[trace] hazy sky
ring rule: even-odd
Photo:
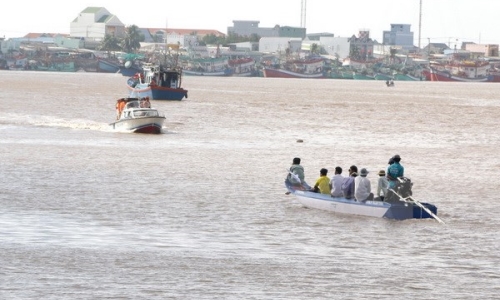
[[[213,29],[227,34],[227,27],[233,25],[233,20],[247,20],[260,21],[259,27],[288,26],[301,26],[301,0],[254,0],[250,1],[230,0],[191,0],[163,1],[85,0],[49,0],[24,2],[8,0],[1,3],[0,26],[0,35],[7,38],[23,36],[29,32],[46,33],[70,33],[70,23],[85,8],[91,6],[103,7],[116,16],[127,26],[134,25],[141,27],[162,27],[190,29]],[[307,33],[329,32],[337,36],[346,37],[356,35],[360,29],[368,29],[372,38],[382,42],[382,32],[390,29],[390,24],[410,24],[414,35],[414,44],[418,46],[419,24],[421,24],[420,43],[422,48],[430,42],[442,42],[453,46],[465,41],[488,44],[500,44],[500,27],[497,16],[500,12],[500,0],[422,0],[422,15],[420,23],[420,0],[308,0],[306,8],[306,23]]]

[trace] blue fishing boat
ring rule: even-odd
[[[148,97],[152,100],[182,100],[183,98],[187,98],[188,91],[181,87],[182,77],[182,70],[179,68],[173,68],[165,67],[161,65],[145,64],[143,67],[143,71],[134,75],[127,80],[127,88],[131,97],[141,98]]]

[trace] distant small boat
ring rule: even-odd
[[[118,131],[123,131],[139,133],[161,133],[162,126],[166,116],[160,115],[158,111],[150,106],[149,99],[145,98],[140,99],[138,98],[122,98],[117,100],[117,113],[118,117],[116,121],[110,124],[112,128]]]
[[[183,98],[187,98],[188,91],[181,87],[182,77],[182,69],[164,67],[161,65],[145,64],[143,67],[143,72],[138,73],[131,77],[127,81],[127,87],[130,97],[148,97],[153,100],[182,100]]]

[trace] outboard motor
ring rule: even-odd
[[[400,177],[402,178],[398,178],[398,183],[395,189],[396,192],[403,198],[404,198],[408,197],[412,195],[412,186],[413,184],[409,178],[405,177]]]
[[[393,189],[394,192],[390,191],[389,191],[387,196],[384,199],[385,202],[394,203],[401,201],[401,198],[406,198],[412,195],[412,186],[413,184],[409,178],[404,177],[400,177],[396,183],[396,185]]]

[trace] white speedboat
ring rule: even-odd
[[[166,116],[159,114],[158,110],[152,108],[148,97],[142,98],[122,98],[118,99],[116,104],[117,114],[117,120],[110,124],[114,130],[120,131],[142,133],[161,133],[161,129]]]

